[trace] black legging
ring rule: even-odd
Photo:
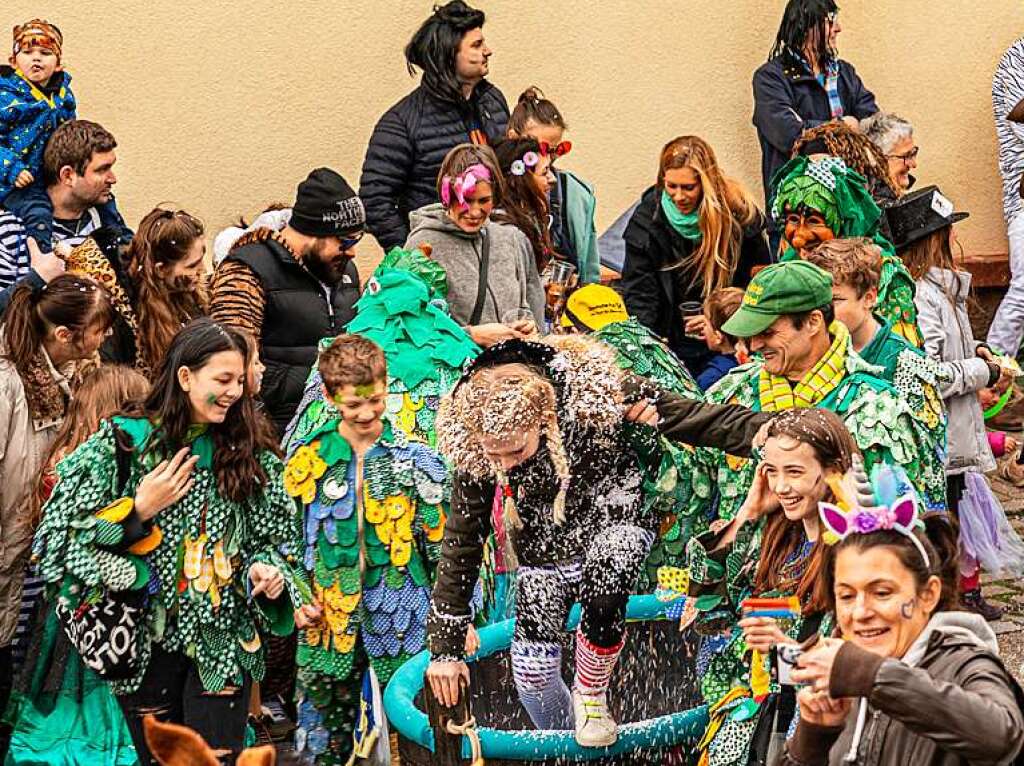
[[[593,540],[583,561],[545,567],[522,567],[516,577],[516,622],[514,639],[518,641],[556,643],[564,632],[569,609],[578,598],[582,607],[581,631],[590,642],[599,647],[613,647],[621,641],[624,633],[626,603],[635,586],[654,537],[652,533],[635,525],[621,524],[602,530]]]

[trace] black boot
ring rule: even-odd
[[[980,587],[979,587],[963,593],[960,598],[961,607],[966,611],[980,615],[987,621],[997,621],[1003,616],[1004,610],[985,600],[982,594]]]

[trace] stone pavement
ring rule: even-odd
[[[1024,580],[1013,578],[1002,579],[983,577],[983,592],[986,598],[1004,608],[1006,612],[1002,620],[991,624],[998,637],[1002,656],[1009,670],[1017,675],[1018,679],[1024,681]],[[1024,490],[1012,486],[998,477],[996,471],[988,476],[994,491],[1001,501],[1009,519],[1017,532],[1024,538]]]

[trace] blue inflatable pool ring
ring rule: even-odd
[[[584,748],[577,745],[572,731],[502,730],[485,727],[477,727],[485,759],[588,761],[627,753],[664,748],[697,741],[707,725],[706,707],[700,706],[650,719],[621,725],[618,741],[609,748]],[[422,690],[425,672],[430,661],[429,652],[425,651],[412,658],[395,672],[383,695],[384,707],[391,726],[403,739],[434,752],[434,736],[426,713],[416,707],[415,700]],[[512,640],[514,620],[508,620],[479,630],[480,648],[473,662],[508,649]],[[665,620],[666,604],[651,596],[631,596],[627,608],[627,618],[630,622]],[[579,605],[575,605],[566,627],[572,631],[579,622]],[[471,753],[468,738],[462,737],[463,757],[468,759]]]

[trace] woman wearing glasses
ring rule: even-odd
[[[887,159],[889,175],[902,194],[908,192],[916,180],[911,173],[917,166],[919,147],[915,145],[912,123],[890,112],[880,112],[862,121],[860,126],[861,132],[875,144]]]
[[[127,249],[120,246],[117,233],[105,228],[98,229],[70,253],[67,263],[69,271],[88,274],[105,286],[110,294],[115,313],[112,332],[100,350],[105,361],[133,366],[151,379],[175,334],[192,319],[207,314],[208,302],[204,274],[205,243],[203,223],[187,213],[157,207],[144,217]]]

